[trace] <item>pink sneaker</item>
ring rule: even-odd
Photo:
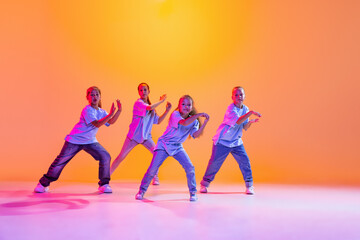
[[[155,175],[155,176],[152,181],[152,185],[160,185],[158,175]]]
[[[207,187],[206,187],[202,185],[200,187],[200,193],[207,193]]]

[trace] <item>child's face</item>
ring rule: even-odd
[[[243,89],[241,88],[236,88],[235,90],[234,88],[232,95],[232,99],[235,105],[239,107],[242,105],[245,98],[245,93]]]
[[[138,88],[138,92],[140,96],[142,99],[146,99],[148,96],[150,92],[149,91],[149,90],[146,85],[142,85]]]
[[[188,98],[185,98],[181,99],[178,107],[179,109],[180,114],[184,116],[187,116],[192,110],[192,101]]]
[[[93,90],[88,94],[87,98],[89,102],[89,103],[91,106],[95,106],[97,107],[101,98],[100,93],[96,90],[95,89]]]

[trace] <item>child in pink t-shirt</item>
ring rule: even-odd
[[[135,102],[133,110],[133,116],[132,121],[129,127],[129,131],[126,138],[120,153],[117,157],[113,162],[110,170],[111,174],[115,171],[118,166],[126,157],[133,148],[139,144],[141,144],[146,148],[153,154],[154,152],[155,144],[152,138],[151,133],[152,128],[153,124],[160,124],[164,119],[170,110],[172,105],[168,102],[167,103],[165,112],[159,117],[154,109],[166,100],[166,95],[162,95],[159,102],[151,104],[149,97],[150,90],[148,84],[144,83],[140,83],[138,87],[138,91],[140,98]],[[153,181],[153,185],[159,185],[159,181],[158,174],[155,174]]]

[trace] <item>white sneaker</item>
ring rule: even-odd
[[[109,184],[106,184],[101,186],[97,189],[102,193],[112,193],[112,189]]]
[[[152,181],[152,185],[160,185],[158,176],[156,174]]]
[[[34,191],[36,193],[43,193],[48,192],[49,188],[47,187],[45,187],[39,182],[35,188]]]
[[[254,189],[254,187],[252,186],[247,188],[246,189],[246,194],[253,195],[255,194]]]
[[[202,185],[200,187],[200,193],[207,193],[207,187],[206,187]]]
[[[138,200],[143,200],[145,192],[141,191],[140,191],[136,194],[135,199]]]
[[[197,201],[198,199],[196,193],[190,193],[190,199],[188,200],[193,201]]]

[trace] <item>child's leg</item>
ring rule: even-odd
[[[201,185],[207,187],[208,187],[210,183],[214,180],[215,176],[221,167],[224,161],[230,152],[231,148],[224,146],[220,144],[216,144],[218,145],[213,145],[211,158],[210,159],[205,173],[202,182],[201,180]]]
[[[40,180],[41,185],[45,187],[49,186],[51,182],[56,181],[59,177],[63,169],[70,160],[82,149],[82,145],[73,144],[66,141],[65,142],[62,149],[60,153],[57,157],[53,162],[49,168],[48,171]]]
[[[99,181],[99,186],[102,186],[106,184],[109,184],[110,178],[110,163],[111,159],[110,154],[106,151],[107,150],[98,143],[94,143],[92,144],[88,144],[84,145],[84,150],[91,155],[94,159],[99,161],[99,175],[98,173]]]
[[[140,191],[145,192],[146,192],[151,181],[157,172],[159,168],[167,157],[169,156],[166,151],[162,150],[156,150],[154,153],[152,161],[149,167],[142,180],[140,187]]]
[[[187,182],[190,194],[191,193],[195,193],[197,192],[196,188],[195,169],[187,153],[183,150],[173,156],[182,166],[184,169],[186,173],[187,178]]]
[[[247,188],[252,186],[253,184],[253,180],[251,167],[249,158],[247,154],[243,145],[244,144],[232,149],[231,153],[234,157],[238,164],[242,173]]]
[[[152,154],[153,155],[154,153],[155,145],[154,141],[150,138],[151,139],[146,140],[142,143],[144,147],[148,149]],[[158,172],[157,172],[154,177],[153,180],[153,185],[159,185],[159,183]]]
[[[147,149],[153,154],[154,154],[155,146],[155,145],[154,141],[150,138],[151,139],[146,140],[141,144]]]
[[[139,143],[135,142],[137,141],[131,140],[127,137],[126,138],[123,145],[120,153],[115,159],[111,165],[110,172],[111,176],[121,162],[125,159],[129,152]]]

